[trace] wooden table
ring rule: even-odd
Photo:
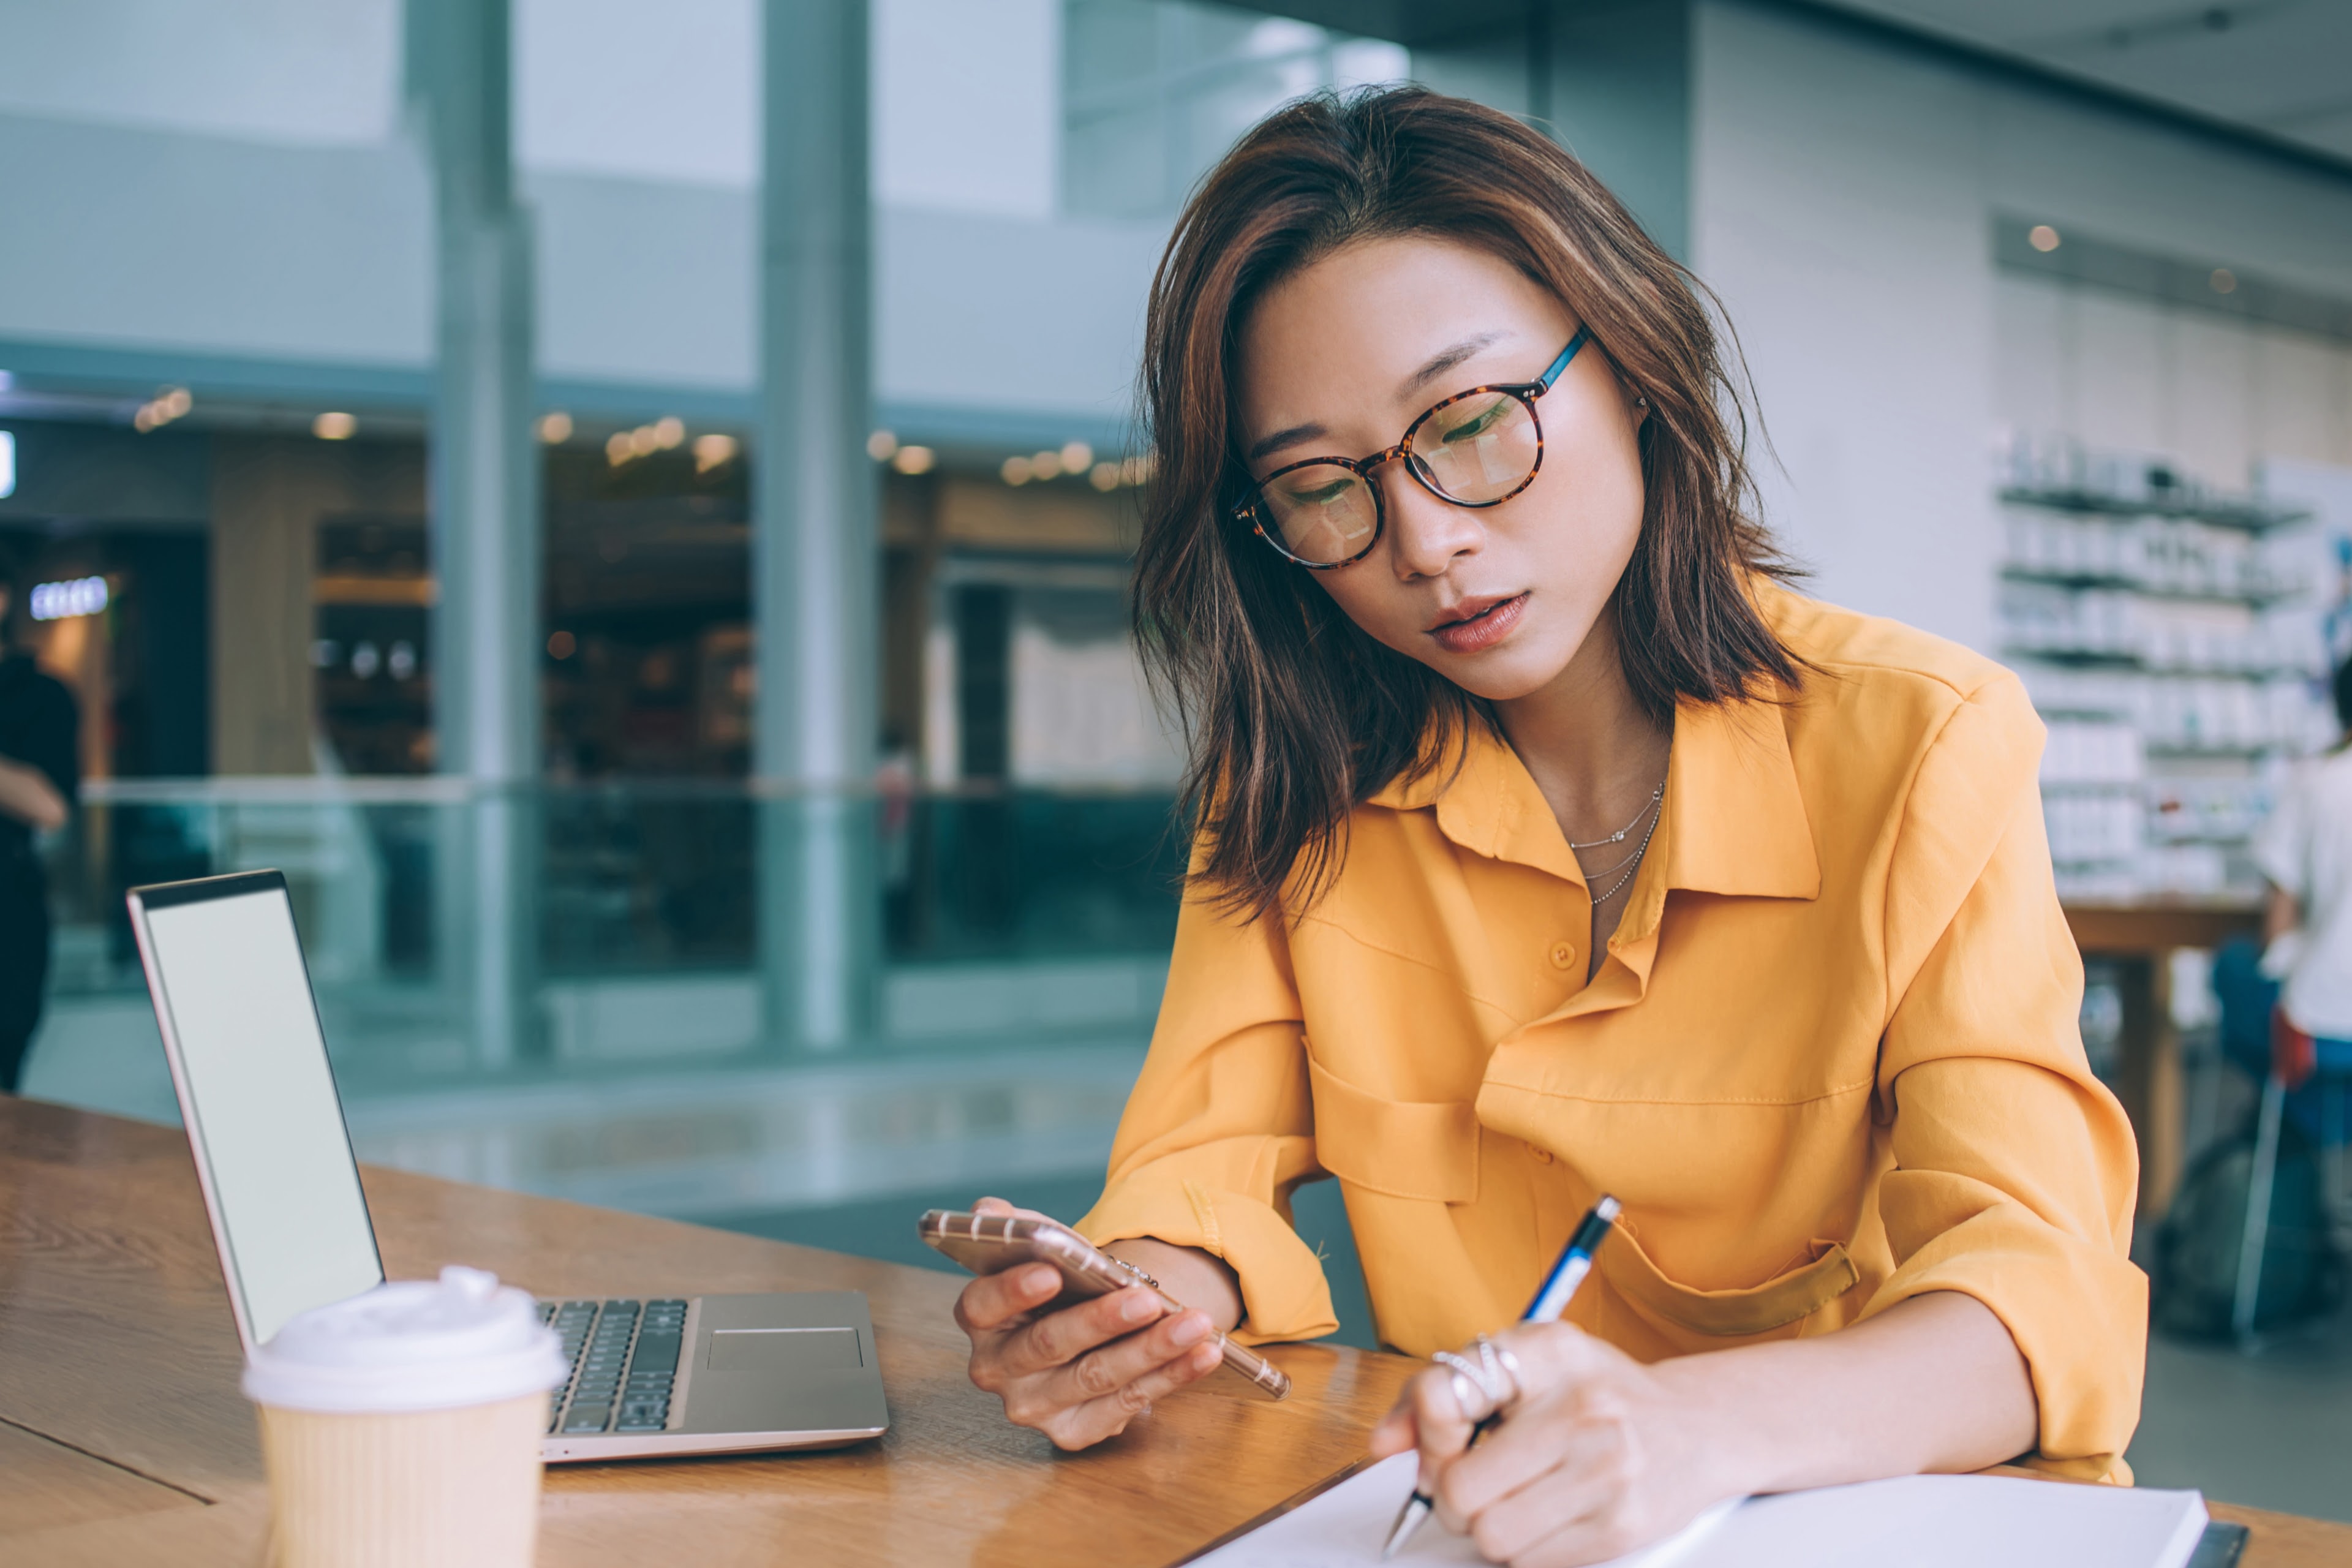
[[[2153,1224],[2168,1206],[2180,1177],[2185,1155],[2185,1098],[2178,1034],[2172,1024],[2169,971],[2172,952],[2188,948],[2214,949],[2231,938],[2259,932],[2262,912],[2257,905],[2230,900],[2166,898],[2116,904],[2069,904],[2064,909],[2077,945],[2087,960],[2105,960],[2116,965],[2123,1003],[2120,1077],[2116,1087],[2138,1139],[2141,1161],[2138,1214],[2141,1224]]]
[[[964,1342],[949,1318],[955,1278],[677,1224],[369,1168],[362,1174],[390,1272],[422,1277],[446,1261],[476,1263],[549,1296],[856,1288],[869,1295],[894,1426],[880,1442],[833,1453],[554,1468],[548,1472],[541,1559],[543,1564],[994,1564],[1100,1568],[1171,1563],[1350,1461],[1414,1363],[1397,1357],[1307,1345],[1273,1351],[1297,1385],[1286,1403],[1188,1393],[1112,1444],[1073,1457],[1004,1422],[994,1402],[964,1381]],[[178,1131],[0,1097],[0,1561],[53,1567],[258,1563],[267,1507],[252,1417],[236,1388],[240,1355],[185,1145]],[[2216,1505],[2254,1530],[2249,1568],[2292,1568],[2352,1562],[2352,1528]]]

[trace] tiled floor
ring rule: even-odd
[[[2352,1521],[2352,1310],[2329,1320],[2279,1337],[2252,1356],[2228,1347],[2152,1340],[2141,1425],[2128,1454],[2141,1485],[2196,1488],[2231,1502]]]

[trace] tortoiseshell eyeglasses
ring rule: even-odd
[[[1537,381],[1474,387],[1444,399],[1413,420],[1398,444],[1358,460],[1320,456],[1286,465],[1262,479],[1232,511],[1285,558],[1313,570],[1330,570],[1360,560],[1375,547],[1384,527],[1385,509],[1373,470],[1393,459],[1403,459],[1408,472],[1431,494],[1451,504],[1473,509],[1496,506],[1526,489],[1541,466],[1543,440],[1536,403],[1558,380],[1590,338],[1589,329],[1581,327]]]

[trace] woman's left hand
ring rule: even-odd
[[[1559,1568],[1601,1563],[1666,1536],[1738,1489],[1715,1465],[1724,1435],[1688,1379],[1670,1379],[1570,1324],[1518,1326],[1493,1337],[1518,1359],[1520,1393],[1500,1426],[1470,1452],[1463,1452],[1481,1407],[1465,1412],[1455,1399],[1453,1373],[1442,1364],[1419,1373],[1372,1435],[1371,1452],[1381,1458],[1420,1447],[1420,1489],[1433,1496],[1438,1519],[1447,1529],[1470,1535],[1485,1558],[1521,1568]]]

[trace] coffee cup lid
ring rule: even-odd
[[[540,1321],[533,1299],[482,1270],[451,1265],[434,1281],[388,1282],[348,1299],[307,1310],[291,1319],[250,1357],[242,1383],[247,1398],[272,1407],[330,1413],[408,1412],[485,1405],[548,1390],[563,1382],[567,1371],[554,1332]]]

